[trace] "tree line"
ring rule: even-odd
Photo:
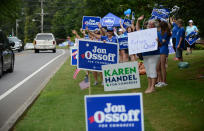
[[[44,32],[52,32],[56,38],[60,39],[64,39],[68,35],[72,36],[71,30],[75,29],[78,30],[82,27],[82,20],[83,16],[98,16],[102,17],[110,12],[124,19],[124,11],[130,8],[135,12],[135,16],[136,18],[144,14],[147,19],[150,18],[152,10],[156,5],[162,5],[167,8],[171,9],[175,4],[181,8],[178,13],[178,17],[183,19],[187,27],[188,23],[188,20],[192,19],[198,27],[200,32],[200,36],[204,36],[204,19],[202,18],[203,8],[203,1],[197,0],[192,1],[190,0],[155,0],[102,0],[47,0],[43,0],[44,18]],[[16,25],[16,21],[18,18],[18,37],[26,42],[32,42],[34,38],[37,33],[41,32],[41,24],[40,22],[41,18],[40,14],[41,10],[41,0],[1,0],[0,9],[0,29],[4,30],[9,36],[12,32],[12,27],[15,33]]]

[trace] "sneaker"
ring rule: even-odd
[[[94,83],[94,86],[98,85],[98,82],[96,80]]]
[[[163,82],[159,82],[154,86],[156,87],[160,87],[160,86],[162,83]]]
[[[160,84],[156,87],[163,87],[169,85],[163,82],[160,82]]]
[[[85,76],[84,80],[85,82],[89,82],[88,76],[89,75]]]

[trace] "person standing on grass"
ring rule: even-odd
[[[168,23],[164,21],[163,20],[160,24],[160,28],[162,29],[158,32],[158,41],[160,52],[160,61],[159,61],[157,66],[158,80],[159,80],[157,84],[154,86],[159,87],[167,86],[166,79],[166,58],[168,58],[169,48],[168,50],[168,45],[170,41],[171,34],[170,30],[168,26]]]
[[[198,28],[194,25],[193,24],[193,20],[189,20],[189,26],[186,27],[186,31],[185,35],[187,36],[191,33],[194,32],[198,32]],[[195,43],[191,45],[190,46],[187,42],[186,46],[187,44],[187,51],[186,55],[192,54],[192,48],[196,47],[195,46]]]
[[[157,79],[157,72],[156,68],[158,63],[160,59],[160,52],[158,48],[157,50],[148,52],[142,53],[144,62],[144,67],[145,65],[146,72],[148,79],[148,87],[145,91],[145,93],[151,93],[155,91],[155,86]],[[156,21],[154,20],[149,20],[147,26],[147,28],[156,28]],[[140,30],[139,22],[145,17],[143,16],[142,16],[138,18],[136,25],[137,31]]]
[[[185,30],[183,26],[183,20],[182,19],[178,19],[177,22],[178,27],[179,27],[176,37],[176,57],[179,61],[183,61],[183,57],[182,53],[185,45]]]
[[[173,48],[176,53],[176,46],[175,48],[176,44],[176,35],[179,28],[177,24],[176,23],[176,19],[171,17],[170,18],[170,24],[173,26],[172,31],[172,38]]]

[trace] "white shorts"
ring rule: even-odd
[[[143,56],[144,61],[144,65],[146,70],[147,77],[152,78],[157,78],[157,71],[156,70],[158,62],[160,59],[160,55],[151,55],[149,56]]]

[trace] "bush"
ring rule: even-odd
[[[195,49],[198,50],[204,50],[204,44],[195,44]]]

